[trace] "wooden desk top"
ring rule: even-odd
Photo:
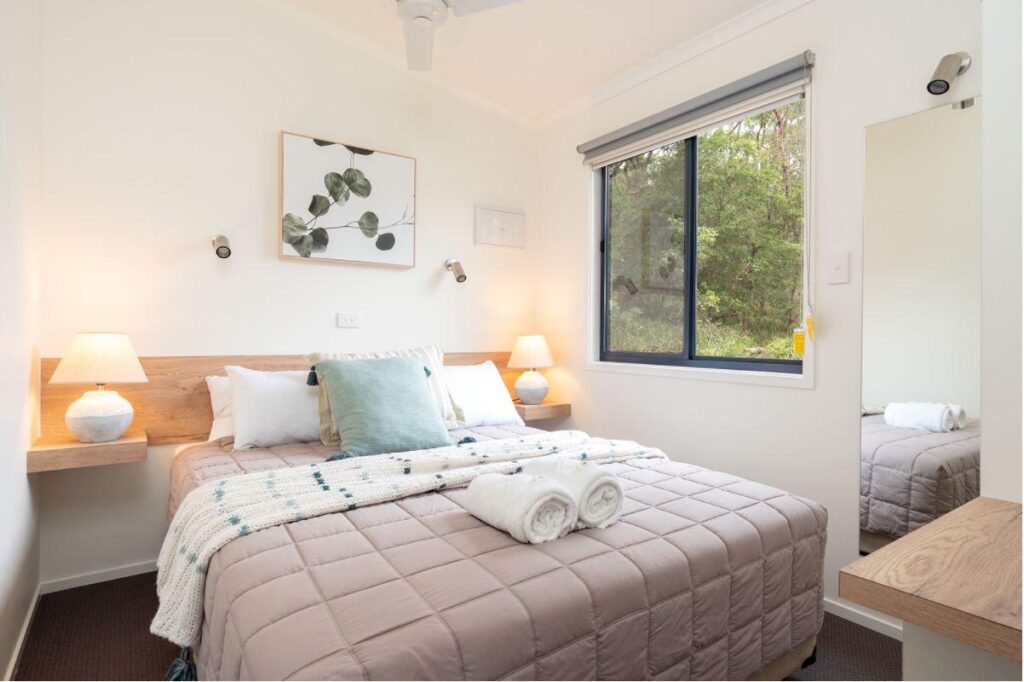
[[[1012,660],[1021,661],[1021,512],[1022,504],[982,497],[978,498],[840,570],[839,593],[841,597]]]

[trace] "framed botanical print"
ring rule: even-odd
[[[334,262],[347,262],[412,268],[415,264],[415,197],[416,163],[414,158],[286,132],[281,132],[280,253],[281,257]]]

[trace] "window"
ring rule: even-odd
[[[805,100],[800,96],[694,131],[690,136],[600,167],[602,194],[602,241],[601,360],[800,373],[802,360],[792,353],[792,331],[802,323],[804,306],[804,256]]]

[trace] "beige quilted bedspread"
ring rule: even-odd
[[[815,637],[821,625],[826,514],[821,505],[763,485],[686,464],[659,460],[637,460],[608,466],[621,477],[627,496],[624,519],[607,529],[580,531],[551,543],[525,546],[471,516],[458,504],[463,490],[428,494],[270,528],[232,541],[213,557],[207,577],[202,641],[196,652],[201,679],[567,679],[744,679]],[[204,465],[229,467],[230,443],[197,445],[180,454],[189,463],[174,470],[204,470]],[[324,459],[316,444],[278,453],[294,462]],[[267,461],[267,452],[247,451],[250,461]]]

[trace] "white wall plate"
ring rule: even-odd
[[[476,206],[475,211],[475,243],[525,248],[526,242],[525,215],[514,211]]]

